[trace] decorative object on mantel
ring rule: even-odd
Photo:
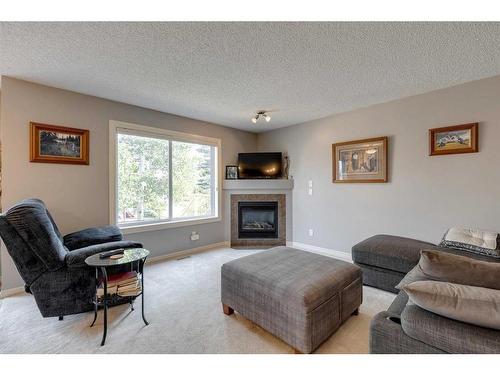
[[[469,123],[466,124],[429,129],[429,156],[441,155],[478,152],[478,123]]]
[[[289,177],[289,169],[290,163],[288,155],[285,155],[283,158],[283,173],[282,178],[284,179],[288,179]]]
[[[89,130],[73,128],[30,122],[30,162],[51,163],[78,164],[89,165]]]
[[[388,160],[387,152],[388,148],[388,137],[372,138],[332,144],[333,178],[333,183],[369,183],[388,182],[387,174]]]
[[[226,180],[234,180],[238,179],[238,166],[237,166],[230,165],[226,166]]]

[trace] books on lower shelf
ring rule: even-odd
[[[122,297],[136,296],[142,291],[142,287],[141,282],[136,271],[131,271],[109,276],[107,284],[107,291],[108,295],[116,294]],[[97,297],[101,298],[104,294],[104,283],[102,279],[97,290]]]

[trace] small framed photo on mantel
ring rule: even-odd
[[[466,124],[429,129],[429,156],[479,152],[478,151],[478,123],[471,123]]]
[[[234,180],[238,179],[238,166],[237,166],[230,165],[226,166],[226,180]]]
[[[387,150],[388,146],[388,137],[372,138],[338,143],[332,144],[333,183],[383,183],[388,181],[388,154]]]
[[[89,165],[89,130],[30,122],[30,162],[47,163],[78,164]]]

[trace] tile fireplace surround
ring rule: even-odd
[[[231,194],[231,247],[247,247],[251,248],[260,247],[271,247],[275,246],[286,245],[286,194]],[[253,201],[258,202],[278,202],[278,238],[239,238],[238,233],[238,202],[251,202]]]
[[[266,248],[284,245],[292,241],[292,193],[295,182],[291,179],[278,179],[270,180],[225,180],[223,183],[225,214],[227,219],[225,229],[225,238],[230,239],[231,248]],[[277,238],[239,238],[238,233],[238,202],[277,202],[278,206],[278,234]]]

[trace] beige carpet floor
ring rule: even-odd
[[[222,313],[220,301],[220,267],[225,262],[254,253],[260,250],[237,250],[225,248],[199,253],[183,259],[154,263],[145,268],[146,315],[150,322],[149,327],[143,324],[140,314],[140,300],[135,303],[136,310],[131,312],[127,305],[110,308],[107,341],[105,347],[100,347],[103,324],[101,310],[94,328],[89,327],[93,317],[93,312],[65,317],[64,322],[54,318],[42,318],[32,296],[23,293],[0,300],[0,353],[292,353],[294,349],[238,314],[226,316]],[[353,316],[327,341],[315,353],[367,353],[370,318],[380,311],[385,310],[394,298],[393,294],[364,286],[364,300],[358,316]]]

